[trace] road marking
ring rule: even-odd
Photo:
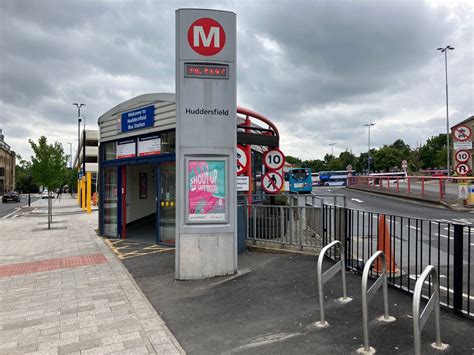
[[[19,208],[17,208],[12,212],[1,218],[3,219],[10,218],[8,217],[18,212],[21,208],[20,206]]]
[[[416,230],[420,230],[420,228],[416,227],[410,225],[409,228]]]
[[[351,201],[354,201],[359,203],[363,203],[365,201],[359,200],[361,199],[351,198]]]
[[[451,293],[453,293],[453,290],[452,290],[440,285],[439,288],[444,291]],[[464,293],[461,295],[465,298],[469,298],[470,300],[474,300],[474,296],[468,296],[468,295]],[[413,275],[411,274],[410,273],[409,278],[413,280],[417,280],[417,275]],[[431,286],[429,281],[427,279],[424,283]],[[440,277],[441,279],[441,276]]]

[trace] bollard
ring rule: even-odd
[[[441,342],[440,327],[440,316],[439,293],[439,280],[436,268],[432,265],[428,265],[418,279],[415,286],[413,301],[413,323],[414,337],[415,355],[421,355],[421,332],[432,311],[434,310],[435,318],[436,342],[431,345],[434,349],[443,350],[448,349],[448,345]],[[420,307],[423,285],[430,274],[432,277],[432,288],[433,292],[428,301],[424,309],[420,313]]]
[[[386,271],[386,263],[384,253],[381,251],[377,251],[369,258],[364,267],[362,278],[362,308],[363,322],[364,344],[362,348],[357,349],[357,353],[367,354],[371,354],[375,353],[375,349],[370,346],[369,340],[368,317],[368,302],[375,294],[379,288],[383,285],[384,315],[378,318],[379,321],[392,322],[396,320],[395,318],[389,315],[388,304],[388,291]],[[369,274],[372,264],[380,257],[382,261],[382,273],[376,280],[368,291],[367,286]]]
[[[339,302],[346,303],[352,301],[353,298],[347,297],[346,286],[345,272],[344,247],[340,241],[334,241],[322,249],[318,257],[317,270],[318,286],[320,309],[321,320],[315,324],[318,327],[326,327],[330,325],[325,321],[324,302],[324,294],[323,285],[328,281],[341,270],[343,293],[343,297],[338,299]],[[324,257],[326,252],[334,246],[338,246],[339,248],[341,258],[339,261],[326,271],[322,274],[322,265]]]

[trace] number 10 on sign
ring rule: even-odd
[[[283,166],[285,162],[285,158],[283,154],[279,149],[275,148],[266,152],[264,156],[264,162],[265,166],[268,170],[272,170],[272,171],[281,169]]]

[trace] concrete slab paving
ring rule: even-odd
[[[326,284],[325,304],[326,318],[330,325],[326,328],[318,328],[314,325],[320,318],[316,276],[316,257],[297,255],[248,252],[239,256],[239,267],[241,274],[237,277],[224,277],[199,281],[175,281],[174,276],[174,255],[170,253],[152,254],[127,259],[123,262],[188,354],[356,354],[363,342],[360,275],[348,273],[347,278],[348,296],[353,298],[352,303],[339,304],[336,299],[342,295],[341,279],[338,275]],[[370,344],[381,354],[414,354],[412,307],[412,296],[395,289],[389,288],[390,314],[398,319],[392,323],[378,322],[377,318],[383,314],[382,289],[372,301],[369,316]],[[455,315],[448,311],[441,311],[441,340],[451,346],[441,353],[430,346],[436,340],[432,315],[422,333],[422,354],[474,354],[474,321]]]
[[[37,203],[35,208],[12,218],[0,219],[0,354],[56,354],[155,353],[184,354],[184,351],[117,257],[97,234],[97,210],[88,215],[76,206],[76,200],[64,195],[61,201],[54,200],[53,229],[48,230],[43,206],[47,201]]]

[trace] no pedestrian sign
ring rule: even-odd
[[[264,190],[268,193],[272,194],[280,192],[283,186],[283,179],[281,175],[277,172],[273,171],[269,172],[267,172],[264,176],[262,182],[262,186]]]

